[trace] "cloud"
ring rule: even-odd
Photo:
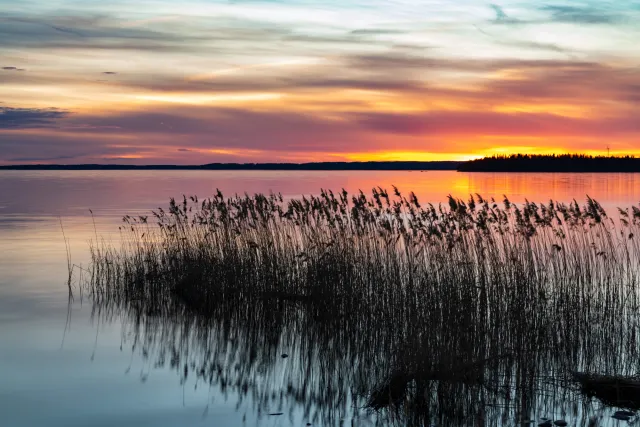
[[[72,15],[35,16],[27,15],[0,15],[0,38],[2,42],[2,48],[25,49],[71,49],[132,50],[140,50],[165,52],[193,50],[194,44],[197,40],[202,41],[198,37],[180,32],[178,27],[174,32],[153,31],[145,28],[122,27],[122,21],[113,16],[105,15],[96,16]]]
[[[618,14],[613,14],[600,9],[588,7],[569,6],[559,5],[546,5],[538,7],[540,10],[551,13],[551,19],[555,22],[586,24],[610,24],[615,23],[621,20],[622,16]]]
[[[399,70],[393,72],[394,62],[385,57],[369,55],[364,62],[378,64],[378,73],[353,74],[360,77],[321,76],[322,71],[277,78],[240,79],[222,76],[209,82],[191,82],[155,79],[150,84],[153,91],[176,91],[176,96],[215,94],[226,89],[232,92],[250,88],[258,90],[287,92],[299,90],[304,96],[318,92],[328,94],[333,90],[340,94],[343,89],[362,89],[388,93],[389,97],[377,98],[400,103],[403,99],[437,106],[440,101],[456,107],[457,111],[438,111],[435,106],[430,114],[368,115],[371,108],[366,99],[357,96],[311,99],[314,109],[306,112],[293,105],[280,105],[268,111],[252,111],[247,109],[206,106],[196,107],[145,106],[145,110],[103,115],[76,115],[66,120],[63,128],[67,133],[81,134],[98,132],[105,137],[130,136],[139,135],[143,139],[173,146],[170,150],[179,150],[173,145],[178,137],[197,140],[194,147],[226,147],[230,145],[250,149],[270,149],[271,144],[285,150],[316,151],[324,147],[338,152],[343,141],[376,133],[410,135],[475,135],[489,134],[512,135],[585,135],[587,131],[600,135],[635,132],[624,111],[631,109],[640,97],[637,70],[620,68],[595,62],[563,60],[454,60],[409,56],[403,59],[412,62],[426,78],[433,68],[469,71],[492,75],[499,74],[510,77],[500,78],[486,78],[473,85],[454,86],[409,79]],[[576,112],[589,115],[581,120],[571,115]],[[431,64],[431,68],[420,69],[418,64]],[[500,112],[512,107],[513,114]],[[157,135],[166,136],[161,143]]]
[[[88,125],[75,128],[38,129],[30,131],[11,129],[0,132],[0,161],[45,161],[59,157],[76,156],[75,162],[123,161],[137,163],[156,162],[167,163],[194,162],[192,156],[198,155],[198,162],[220,161],[221,156],[239,161],[258,161],[299,158],[324,159],[349,153],[372,153],[377,151],[472,152],[497,146],[492,138],[500,139],[502,146],[517,144],[521,138],[541,138],[558,147],[585,147],[586,141],[625,141],[640,133],[640,123],[632,112],[605,115],[601,117],[577,118],[548,113],[518,112],[509,113],[487,110],[438,111],[406,113],[364,112],[336,112],[330,120],[322,116],[294,111],[250,111],[239,109],[200,107],[188,107],[154,112],[124,112],[110,116],[73,116],[65,121],[84,122]],[[188,148],[183,145],[188,140]]]
[[[472,111],[438,111],[433,112],[410,114],[376,113],[355,114],[354,119],[364,128],[376,131],[402,135],[467,135],[534,136],[566,136],[570,137],[599,135],[599,136],[640,133],[640,123],[632,114],[600,119],[566,117],[548,113],[533,113],[523,112],[511,113]]]
[[[505,70],[551,69],[572,66],[602,66],[596,62],[561,59],[523,59],[517,58],[487,59],[439,57],[403,53],[399,52],[385,52],[376,54],[358,54],[347,56],[343,59],[352,67],[364,71],[385,73],[394,72],[405,72],[419,69],[422,73],[434,70],[439,71],[452,71],[478,73],[493,73]]]
[[[272,153],[300,153],[414,149],[427,151],[478,135],[561,135],[567,138],[636,132],[627,114],[640,101],[639,73],[621,67],[633,61],[634,29],[624,23],[610,28],[599,24],[623,18],[624,6],[614,9],[606,4],[567,2],[571,7],[495,0],[501,4],[433,4],[433,16],[371,4],[356,21],[340,20],[340,12],[330,14],[338,20],[294,15],[308,12],[289,2],[264,6],[265,14],[248,7],[216,7],[172,6],[162,0],[158,7],[139,15],[130,9],[97,4],[79,8],[10,8],[0,13],[0,54],[6,67],[0,70],[0,98],[13,102],[5,105],[37,107],[51,105],[75,110],[71,116],[61,110],[5,109],[0,111],[2,148],[15,141],[5,159],[52,158],[77,154],[99,159],[163,153],[183,160],[208,150],[251,150]],[[17,66],[28,66],[28,72],[19,74]],[[473,29],[474,23],[482,27],[483,35]]]
[[[625,17],[620,13],[614,12],[601,8],[582,6],[554,5],[543,5],[535,7],[537,10],[549,14],[548,18],[530,18],[518,19],[507,14],[502,6],[495,4],[489,4],[495,14],[495,18],[489,21],[494,24],[531,25],[544,24],[549,22],[579,24],[585,25],[590,24],[615,24],[623,21]]]
[[[567,61],[563,63],[548,63],[546,67],[533,68],[522,68],[524,75],[519,78],[511,79],[495,79],[485,85],[484,90],[487,95],[506,102],[513,102],[520,99],[524,102],[530,102],[534,100],[554,100],[569,105],[579,106],[588,105],[594,109],[598,103],[613,101],[620,104],[640,97],[639,72],[634,70],[621,67],[615,67],[597,63]]]
[[[160,17],[152,17],[144,21],[127,19],[110,11],[90,14],[77,11],[72,14],[42,14],[24,13],[0,14],[0,31],[1,49],[60,49],[145,51],[157,54],[198,52],[206,54],[215,53],[220,62],[230,62],[222,57],[264,56],[286,50],[288,55],[313,55],[330,45],[347,47],[370,46],[374,43],[387,46],[390,42],[366,36],[383,35],[393,36],[403,33],[403,29],[365,29],[328,34],[293,23],[275,23],[269,19],[255,20],[241,14],[203,15],[198,17],[173,15],[169,21]]]
[[[283,75],[271,75],[257,76],[249,78],[241,73],[216,76],[209,79],[187,80],[183,78],[162,75],[151,78],[135,75],[124,77],[117,82],[120,87],[164,93],[178,92],[200,94],[210,93],[219,95],[231,93],[241,94],[246,93],[276,93],[287,91],[326,89],[354,89],[384,91],[401,91],[418,90],[424,85],[400,73],[385,76],[381,74],[358,75],[356,71],[349,73],[345,72],[340,75],[329,75],[325,68],[319,70],[314,67],[294,73],[283,73]]]
[[[628,87],[632,94],[636,90],[638,77],[631,72],[624,72],[622,67],[591,61],[568,59],[489,59],[445,58],[407,53],[390,50],[382,53],[344,55],[318,65],[284,72],[274,72],[248,76],[243,72],[215,75],[210,78],[195,79],[185,79],[179,76],[155,76],[131,74],[118,80],[118,86],[132,91],[142,90],[163,93],[210,95],[257,93],[314,93],[321,90],[335,90],[352,89],[381,92],[413,97],[418,95],[444,97],[450,97],[452,102],[460,97],[465,98],[498,99],[502,96],[564,99],[570,103],[572,97],[578,101],[588,97],[593,103],[593,93],[599,93],[606,97],[626,97],[624,91]],[[462,88],[442,81],[442,72],[465,73],[482,77],[475,83]],[[324,97],[316,99],[318,105],[324,104],[331,99]],[[495,78],[496,75],[512,76],[507,78]],[[341,73],[331,73],[339,67]]]
[[[133,143],[128,146],[114,142],[112,135],[105,135],[93,133],[80,133],[76,134],[64,132],[57,129],[0,129],[0,162],[28,162],[39,161],[46,162],[66,159],[81,162],[94,162],[106,157],[139,153],[143,146]]]
[[[404,34],[405,32],[401,30],[395,29],[367,28],[369,29],[359,29],[351,31],[350,34],[354,35],[363,36],[389,35]]]
[[[492,22],[497,23],[517,23],[522,22],[508,15],[502,7],[496,4],[492,4],[488,5],[494,10],[496,16]]]
[[[0,107],[0,129],[11,129],[32,128],[55,127],[57,120],[67,117],[70,112],[56,109],[39,109]]]

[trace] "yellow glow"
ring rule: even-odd
[[[525,113],[548,114],[576,118],[587,118],[593,115],[593,110],[591,108],[580,105],[540,104],[528,104],[518,103],[516,104],[508,104],[495,106],[492,111],[500,113]]]
[[[342,155],[349,161],[445,161],[449,160],[456,161],[468,160],[473,158],[482,157],[471,154],[422,152],[418,151],[379,151],[377,152],[350,153]]]

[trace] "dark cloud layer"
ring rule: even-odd
[[[176,32],[164,32],[132,27],[122,27],[122,21],[110,16],[68,16],[62,15],[54,16],[6,15],[0,14],[0,48],[21,49],[56,49],[61,48],[129,50],[139,50],[163,52],[184,51],[190,51],[197,37]]]
[[[38,109],[22,108],[0,107],[0,129],[14,129],[31,128],[54,127],[57,121],[68,116],[70,112],[54,109]]]
[[[81,162],[89,158],[95,159],[127,155],[139,152],[140,148],[135,143],[130,146],[118,146],[114,144],[109,135],[104,135],[84,133],[74,134],[64,133],[56,129],[45,129],[40,132],[24,133],[14,129],[0,129],[0,162],[32,162],[39,161],[56,163],[55,159],[62,160],[72,160]]]

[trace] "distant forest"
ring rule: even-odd
[[[374,171],[433,170],[456,170],[461,162],[453,161],[371,161],[369,162],[324,162],[302,163],[213,163],[201,165],[134,165],[102,164],[78,164],[74,165],[52,164],[14,165],[0,166],[0,170],[4,169],[13,170],[275,170],[286,171],[301,170],[310,171],[314,170],[323,171],[350,170]]]
[[[548,155],[530,155],[516,154],[511,155],[487,157],[466,162],[459,165],[457,170],[461,172],[640,172],[640,159],[632,156],[592,156],[580,154]]]

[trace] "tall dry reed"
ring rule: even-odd
[[[448,205],[421,204],[413,193],[405,197],[395,187],[392,194],[379,187],[370,195],[326,192],[285,202],[279,194],[225,198],[220,192],[210,199],[185,198],[146,217],[123,217],[121,248],[97,243],[92,246],[93,261],[87,283],[98,317],[125,315],[146,355],[153,348],[159,360],[172,365],[186,378],[189,372],[227,391],[230,387],[242,396],[251,393],[262,411],[282,404],[283,396],[302,405],[310,417],[330,422],[343,416],[350,408],[362,406],[384,411],[384,419],[414,425],[483,425],[532,416],[540,408],[568,404],[575,417],[589,413],[577,406],[570,376],[575,371],[611,375],[635,375],[638,364],[638,294],[640,209],[620,210],[614,221],[596,201],[588,198],[585,205],[556,203],[515,205],[506,198],[499,203],[476,195],[465,201],[449,198]],[[279,372],[277,352],[285,346],[297,356],[283,385],[272,379]]]

